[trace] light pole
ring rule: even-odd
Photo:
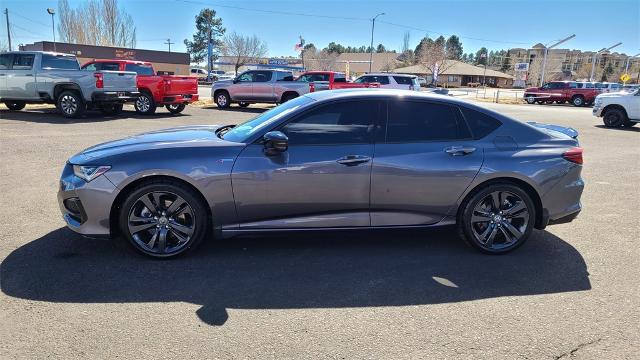
[[[596,63],[597,55],[607,52],[612,49],[622,44],[622,42],[620,42],[608,48],[604,48],[594,53],[594,54],[592,58],[592,67],[590,75],[589,81],[594,81],[595,63]]]
[[[625,68],[625,73],[628,73],[628,71],[630,63],[630,59],[633,58],[640,56],[640,53],[636,54],[637,55],[627,57]]]
[[[543,62],[542,70],[541,71],[540,85],[541,87],[544,83],[544,78],[547,59],[548,51],[549,50],[573,38],[577,35],[574,34],[572,35],[567,37],[548,47],[545,47]]]
[[[380,16],[385,15],[385,13],[378,13],[372,20],[371,40],[370,49],[369,71],[371,74],[372,68],[372,63],[373,45],[374,34],[375,22],[376,18]]]
[[[47,12],[51,15],[52,19],[52,27],[53,39],[54,51],[58,51],[56,50],[55,31],[55,25],[54,18],[55,10],[52,8],[47,8]]]

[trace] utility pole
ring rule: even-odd
[[[604,48],[594,53],[594,54],[592,58],[592,67],[590,75],[589,81],[594,81],[594,76],[596,59],[599,54],[607,52],[612,49],[622,44],[622,42],[620,42],[608,48]]]
[[[378,13],[372,20],[371,40],[370,47],[370,52],[369,69],[369,73],[373,72],[372,71],[372,64],[373,44],[374,34],[375,22],[376,18],[382,15],[385,15],[385,13]]]
[[[5,8],[6,22],[7,31],[8,41],[8,45],[9,51],[12,51],[11,35],[10,30],[9,15],[8,8]]]
[[[545,47],[543,62],[542,70],[541,71],[540,85],[541,87],[544,83],[544,78],[547,59],[548,51],[549,50],[573,38],[577,35],[574,34],[564,39],[563,39],[548,47]]]
[[[169,38],[163,43],[168,45],[168,52],[171,52],[171,45],[176,43],[170,41],[170,38]]]

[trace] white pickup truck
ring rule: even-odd
[[[93,71],[81,70],[78,61],[75,56],[67,54],[37,51],[15,51],[0,53],[0,100],[11,110],[21,110],[28,103],[50,103],[55,104],[60,112],[66,117],[78,117],[88,108],[97,108],[106,113],[116,113],[122,111],[122,104],[126,102],[134,102],[140,94],[137,89],[136,72],[114,71]]]
[[[602,117],[605,126],[610,127],[631,127],[636,125],[640,120],[640,89],[636,88],[635,90],[600,94],[595,99],[592,112],[594,116]]]

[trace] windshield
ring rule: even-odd
[[[302,96],[286,102],[267,111],[254,118],[249,120],[234,127],[223,135],[223,139],[229,141],[242,143],[262,129],[272,124],[283,117],[293,112],[299,108],[314,101],[310,97]]]

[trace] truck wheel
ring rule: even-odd
[[[156,105],[151,94],[145,92],[141,92],[139,96],[136,100],[134,104],[135,109],[137,113],[144,115],[149,115],[155,113],[156,109]]]
[[[26,105],[27,104],[23,101],[5,101],[4,103],[7,107],[9,110],[16,111],[22,110]]]
[[[623,111],[619,109],[614,108],[612,109],[608,109],[605,113],[603,117],[604,126],[609,127],[618,128],[622,126],[627,120],[626,115]]]
[[[226,91],[222,91],[215,95],[215,103],[217,104],[218,108],[227,108],[230,106],[231,100],[228,93]]]
[[[187,106],[184,104],[167,104],[165,106],[168,111],[173,114],[178,114],[182,112],[185,108]]]
[[[101,109],[102,112],[107,115],[116,115],[121,113],[123,109],[123,104],[119,104],[118,103],[114,104],[104,104]]]
[[[86,106],[81,96],[77,92],[73,91],[63,91],[59,96],[57,100],[56,105],[58,109],[65,117],[70,118],[75,118],[80,116],[85,112]]]
[[[249,106],[250,104],[251,103],[244,102],[240,102],[238,105],[243,108],[245,108]]]
[[[579,107],[584,105],[585,103],[585,101],[583,97],[581,96],[574,96],[571,100],[571,102],[574,106]]]
[[[536,101],[534,96],[528,96],[524,98],[528,104],[534,104]]]

